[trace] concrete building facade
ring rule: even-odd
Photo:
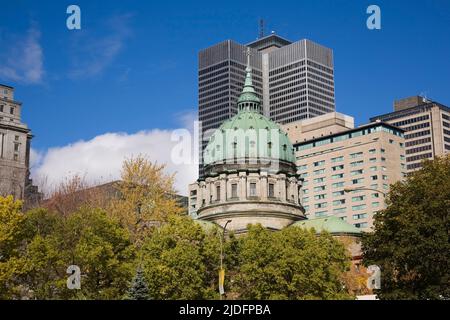
[[[410,172],[420,169],[422,160],[427,159],[433,159],[437,156],[443,155],[450,152],[450,108],[439,103],[424,98],[419,96],[408,97],[394,102],[394,112],[387,114],[372,117],[370,121],[384,121],[405,130],[405,147],[407,171]]]
[[[253,73],[255,90],[262,103],[263,114],[278,123],[286,123],[314,117],[335,110],[333,53],[330,49],[305,39],[293,43],[275,34],[272,34],[247,44],[243,45],[231,40],[225,41],[203,50],[199,54],[199,120],[201,124],[201,137],[200,160],[202,164],[202,154],[210,136],[225,120],[230,118],[237,113],[236,103],[240,93],[240,89],[244,85],[246,62],[246,52],[249,48],[251,54],[250,63]],[[203,175],[203,167],[200,163],[200,175]]]
[[[330,216],[335,216],[364,231],[369,231],[373,224],[373,215],[385,207],[384,193],[389,191],[389,185],[404,178],[406,171],[405,146],[403,130],[383,122],[377,122],[354,128],[352,118],[338,113],[334,113],[283,126],[293,142],[296,153],[297,169],[300,177],[304,179],[300,201],[304,207],[308,218],[320,218]],[[306,141],[299,142],[298,137],[307,137]]]
[[[29,179],[29,168],[30,144],[32,137],[31,131],[21,120],[22,103],[14,99],[14,88],[6,85],[0,85],[0,195],[5,196],[12,195],[17,199],[24,199],[30,187],[31,183]]]

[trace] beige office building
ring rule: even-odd
[[[378,120],[386,122],[405,130],[405,144],[406,164],[408,172],[414,171],[421,168],[422,159],[433,159],[437,156],[441,156],[450,152],[450,108],[438,103],[419,96],[408,97],[394,102],[394,112],[388,114],[377,116],[370,119],[374,122]]]
[[[373,215],[385,207],[383,194],[389,190],[389,185],[403,179],[406,171],[403,130],[383,122],[374,122],[354,129],[354,118],[334,112],[310,119],[288,124],[284,128],[293,144],[296,152],[298,171],[304,180],[301,195],[301,202],[308,218],[314,218],[328,216],[336,216],[361,229],[367,231],[373,226]]]

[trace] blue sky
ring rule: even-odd
[[[226,39],[232,39],[244,43],[254,40],[258,32],[258,18],[266,19],[267,32],[273,30],[283,37],[293,40],[307,38],[333,49],[334,55],[337,111],[353,115],[357,124],[365,123],[371,116],[391,111],[393,99],[422,93],[432,99],[450,106],[450,0],[414,1],[314,0],[304,1],[140,1],[99,0],[55,1],[1,0],[0,23],[0,82],[16,87],[16,98],[24,103],[23,118],[35,135],[32,148],[41,152],[53,147],[62,147],[80,140],[89,140],[106,133],[124,132],[130,134],[143,130],[178,128],[183,125],[182,120],[197,111],[197,54],[199,50]],[[66,7],[71,4],[80,5],[82,13],[82,31],[69,31],[66,27]],[[366,28],[366,9],[372,3],[381,7],[382,29],[371,31]]]

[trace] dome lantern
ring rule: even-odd
[[[253,111],[261,114],[261,101],[258,97],[255,90],[252,79],[252,70],[250,66],[250,57],[251,55],[250,48],[247,48],[247,59],[246,76],[244,86],[242,91],[238,99],[238,110],[239,112],[243,110]]]

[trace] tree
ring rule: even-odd
[[[111,189],[105,187],[111,185],[111,184],[96,186],[87,182],[85,178],[78,175],[73,175],[72,177],[67,177],[53,190],[49,194],[48,199],[43,202],[42,206],[47,209],[58,213],[64,216],[72,213],[83,207],[98,208],[106,209],[108,206],[113,196],[107,192]]]
[[[25,217],[21,211],[22,206],[22,202],[18,201],[14,201],[13,197],[9,196],[5,198],[0,196],[0,299],[4,299],[17,292],[17,288],[14,281],[23,271],[22,264],[19,258],[20,256],[20,245],[24,235],[23,229]]]
[[[142,156],[124,160],[121,176],[121,181],[118,185],[118,193],[121,195],[116,199],[112,201],[109,211],[113,217],[115,217],[129,230],[133,240],[140,245],[147,235],[152,226],[157,226],[168,219],[166,218],[172,214],[180,214],[184,211],[178,204],[174,196],[175,192],[173,187],[174,175],[168,175],[164,174],[165,166],[152,163],[146,158]]]
[[[148,282],[150,294],[154,299],[204,299],[219,298],[216,287],[217,281],[217,274],[219,267],[219,239],[216,231],[206,232],[190,218],[173,215],[168,218],[168,222],[153,232],[143,245],[141,250],[142,260],[142,266]]]
[[[6,276],[1,283],[7,283],[9,287],[14,289],[7,292],[4,298],[73,299],[120,299],[126,291],[131,278],[135,256],[133,247],[126,229],[122,228],[118,222],[110,218],[100,209],[85,208],[66,216],[62,216],[43,209],[32,210],[25,215],[25,219],[21,223],[21,244],[15,248],[16,253],[5,262],[7,272],[1,272]],[[66,271],[69,265],[76,265],[80,267],[82,275],[81,284],[81,290],[69,290],[66,286],[68,275]],[[10,270],[21,270],[14,273]]]
[[[144,273],[141,268],[138,268],[127,295],[127,298],[133,300],[149,300],[150,298],[148,286],[145,277]]]
[[[363,243],[364,261],[366,265],[376,264],[381,268],[381,289],[376,291],[380,299],[450,299],[450,222],[449,218],[450,208],[450,155],[430,161],[424,161],[422,169],[413,173],[404,181],[392,185],[387,200],[387,208],[374,217],[374,232],[365,236]]]
[[[343,245],[326,233],[317,236],[314,230],[307,231],[296,227],[287,228],[277,232],[270,231],[259,225],[249,227],[248,234],[241,238],[239,272],[236,279],[234,291],[239,292],[241,299],[290,299],[294,300],[307,299],[348,299],[352,297],[348,294],[341,281],[343,273],[348,270],[350,263],[349,258]]]

